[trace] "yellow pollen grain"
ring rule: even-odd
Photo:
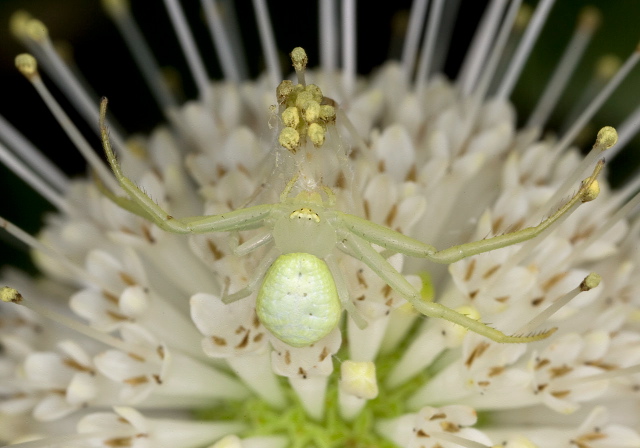
[[[336,112],[334,107],[330,105],[321,105],[320,108],[320,117],[323,121],[328,122],[334,122],[336,118]]]
[[[293,65],[296,71],[302,71],[306,68],[308,61],[307,55],[304,49],[300,47],[295,47],[290,54]]]
[[[298,108],[294,107],[288,107],[282,114],[282,119],[284,124],[288,127],[295,128],[299,125],[300,121],[300,116]]]
[[[300,144],[300,136],[298,132],[294,128],[290,127],[285,127],[281,132],[278,138],[279,143],[285,148],[295,153]]]
[[[304,111],[304,118],[307,123],[314,123],[319,119],[320,115],[320,105],[317,101],[314,100],[305,102],[303,109]]]
[[[35,19],[30,19],[26,24],[25,32],[27,36],[37,42],[41,43],[45,42],[48,38],[48,29],[44,23],[39,20]]]
[[[313,97],[313,99],[319,103],[321,102],[324,97],[320,87],[314,84],[310,84],[305,87],[305,91],[311,93]]]
[[[307,91],[303,91],[299,93],[298,94],[295,99],[295,106],[299,108],[299,109],[303,109],[306,103],[313,100],[313,94]]]
[[[619,69],[622,64],[621,59],[615,55],[610,54],[601,57],[598,61],[596,68],[596,77],[600,79],[605,81],[609,79],[615,75]]]
[[[618,139],[618,135],[616,129],[610,126],[606,126],[601,128],[597,135],[596,146],[600,148],[602,152],[603,151],[610,148],[616,144]]]
[[[9,28],[12,34],[16,37],[20,39],[27,37],[26,35],[27,23],[33,18],[30,14],[23,10],[19,10],[11,15],[9,22]]]
[[[589,202],[595,199],[596,199],[599,194],[600,190],[599,184],[597,180],[594,180],[589,186],[583,194],[582,197],[582,202]]]
[[[600,284],[601,278],[600,274],[594,273],[590,273],[583,281],[580,286],[581,291],[588,291],[596,287]]]
[[[120,17],[125,16],[128,12],[130,8],[129,2],[126,0],[102,0],[102,5],[105,10],[110,16],[115,17]]]
[[[16,289],[9,287],[5,286],[5,287],[0,288],[0,301],[5,302],[19,303],[22,301],[22,297],[20,293]]]
[[[326,132],[322,126],[316,123],[310,124],[308,129],[307,134],[309,138],[315,147],[319,147],[323,145],[325,140],[325,134]]]
[[[293,82],[289,80],[284,80],[277,86],[276,93],[277,99],[279,103],[284,103],[290,94],[293,92],[294,88]]]
[[[31,79],[38,76],[38,65],[36,59],[32,55],[27,53],[16,55],[15,62],[16,67],[26,78]]]

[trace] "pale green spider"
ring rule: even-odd
[[[290,193],[297,181],[297,175],[292,179],[281,194],[279,203],[256,205],[218,215],[189,217],[180,219],[173,218],[123,174],[110,145],[105,120],[107,100],[103,99],[101,106],[100,123],[103,146],[109,163],[118,181],[130,198],[110,196],[121,207],[151,221],[166,231],[180,234],[240,231],[263,227],[269,229],[268,235],[249,240],[236,248],[236,254],[243,255],[267,244],[272,246],[245,287],[236,293],[223,297],[225,304],[241,299],[254,292],[263,278],[256,304],[256,312],[262,324],[277,338],[294,347],[309,346],[320,340],[338,326],[343,307],[361,328],[367,325],[349,298],[346,283],[331,252],[336,248],[362,261],[421,313],[427,316],[443,318],[498,342],[509,343],[525,343],[547,338],[555,329],[531,335],[508,335],[445,306],[423,300],[420,294],[371,244],[381,246],[389,253],[401,253],[408,256],[426,258],[438,263],[452,263],[463,258],[526,241],[540,234],[577,204],[594,199],[598,190],[596,178],[602,167],[602,162],[597,165],[592,175],[584,181],[576,194],[558,211],[537,226],[479,241],[459,245],[440,251],[431,246],[359,217],[334,210],[335,198],[328,186],[318,192],[305,190],[294,196]],[[279,104],[289,115],[282,114],[286,126],[280,135],[280,143],[294,153],[308,139],[316,146],[321,146],[324,140],[323,128],[335,118],[335,111],[325,108],[318,113],[311,110],[321,103],[311,104],[307,94],[304,106],[296,106],[301,88],[292,87],[290,83],[282,83],[278,90]],[[309,122],[323,115],[327,118],[313,129]],[[319,90],[314,85],[312,89],[316,95]]]

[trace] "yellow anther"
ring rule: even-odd
[[[597,62],[596,69],[596,77],[604,81],[608,80],[615,75],[618,71],[622,63],[621,59],[617,56],[613,55],[605,55],[600,58]]]
[[[329,105],[321,105],[320,112],[320,118],[324,121],[328,123],[330,123],[335,122],[336,116],[335,108],[333,106]]]
[[[30,19],[26,24],[26,35],[31,39],[35,41],[40,43],[45,42],[48,38],[48,30],[45,24],[39,20],[35,19]]]
[[[130,3],[126,0],[102,0],[102,5],[105,11],[112,17],[124,16],[128,12],[130,8]]]
[[[587,32],[591,32],[598,28],[602,20],[602,16],[599,9],[595,7],[588,5],[580,10],[579,23],[579,27],[583,30]]]
[[[302,208],[291,213],[290,219],[302,219],[311,221],[320,222],[320,218],[319,215],[308,208]]]
[[[288,107],[282,114],[282,119],[284,124],[288,127],[295,128],[299,125],[300,121],[300,116],[298,108],[294,107]]]
[[[583,194],[581,198],[582,202],[589,202],[595,199],[596,199],[599,194],[600,190],[599,184],[597,180],[592,181],[590,184]]]
[[[295,153],[300,144],[300,136],[298,132],[291,127],[285,127],[281,132],[278,138],[280,145],[294,153]]]
[[[599,147],[601,151],[608,149],[615,145],[618,139],[618,135],[616,129],[610,126],[606,126],[601,128],[597,135],[595,146]]]
[[[308,61],[307,55],[304,49],[300,47],[295,47],[290,54],[291,59],[296,72],[304,71],[307,65]]]
[[[588,291],[596,287],[600,284],[601,278],[600,274],[594,273],[590,273],[583,281],[580,286],[581,291]]]
[[[523,3],[520,7],[515,19],[514,28],[518,30],[523,30],[527,25],[533,13],[533,10],[531,6]]]
[[[318,103],[322,102],[323,98],[324,98],[321,90],[317,85],[313,84],[310,84],[305,87],[305,90],[313,95],[313,100],[317,101]]]
[[[281,132],[278,138],[280,144],[284,147],[295,153],[299,147],[306,144],[307,138],[317,147],[322,146],[325,140],[326,132],[326,124],[335,122],[336,112],[331,100],[323,96],[322,90],[315,84],[304,85],[304,72],[307,62],[307,56],[303,48],[297,47],[290,54],[294,66],[298,75],[299,83],[295,85],[289,80],[282,81],[276,90],[276,94],[280,111],[284,109],[280,117],[285,127]],[[106,1],[120,1],[118,0],[102,0]]]
[[[304,104],[303,108],[304,118],[307,123],[313,123],[317,121],[320,117],[320,105],[317,101],[308,101]]]
[[[299,109],[303,109],[304,105],[309,101],[313,101],[313,95],[311,92],[303,91],[299,93],[298,94],[295,99],[295,106],[299,108]]]
[[[32,16],[27,12],[23,10],[19,10],[11,15],[9,23],[9,28],[12,34],[16,37],[20,39],[27,37],[26,35],[27,23],[32,20]]]
[[[38,72],[37,61],[32,55],[27,53],[24,53],[17,56],[16,55],[15,62],[16,67],[26,78],[31,79],[38,76]]]
[[[5,287],[0,288],[0,300],[4,302],[20,303],[22,301],[22,297],[20,293],[16,289],[9,287],[5,286]]]
[[[276,90],[276,94],[278,103],[282,104],[287,100],[289,96],[294,90],[294,86],[292,81],[288,80],[283,80],[278,86]]]
[[[307,134],[309,138],[315,147],[319,147],[324,144],[326,131],[322,126],[317,123],[311,123],[308,128]]]

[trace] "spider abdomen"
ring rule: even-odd
[[[306,253],[288,253],[278,257],[266,273],[257,298],[256,311],[261,323],[277,338],[294,347],[302,347],[310,345],[321,339],[337,326],[342,309],[333,277],[326,263],[316,256]]]

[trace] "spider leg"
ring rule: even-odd
[[[280,252],[277,248],[273,247],[262,259],[259,264],[254,270],[247,284],[241,289],[231,294],[227,294],[225,290],[222,299],[223,303],[228,304],[246,297],[253,293],[266,272],[280,254]]]
[[[340,300],[342,305],[359,329],[363,330],[368,326],[367,322],[354,304],[350,299],[346,283],[344,276],[337,263],[333,254],[329,254],[325,259],[325,260],[334,279]]]
[[[241,244],[237,244],[239,240],[234,241],[235,247],[234,245],[233,251],[236,256],[242,256],[247,254],[273,241],[273,235],[270,231],[265,233],[260,234],[248,240]]]
[[[108,161],[117,180],[130,198],[121,198],[110,193],[106,195],[123,208],[153,222],[164,230],[175,233],[201,233],[221,231],[243,230],[260,227],[265,219],[271,212],[273,206],[268,204],[253,206],[218,215],[206,216],[197,216],[179,219],[174,218],[165,211],[133,182],[124,175],[112,149],[109,139],[106,123],[106,115],[107,99],[103,98],[100,108],[100,125],[102,142]]]
[[[356,235],[341,228],[338,233],[341,243],[345,246],[344,251],[362,261],[387,283],[393,289],[404,297],[419,312],[430,317],[441,318],[457,324],[494,341],[502,343],[526,343],[543,339],[555,332],[555,328],[538,334],[519,336],[513,336],[507,335],[498,330],[447,307],[437,303],[422,300],[419,292],[379,253],[365,240]]]
[[[581,186],[574,196],[554,213],[538,225],[531,227],[478,241],[458,245],[438,251],[432,246],[401,234],[385,227],[352,215],[336,212],[337,217],[348,231],[370,242],[392,251],[399,252],[412,257],[425,258],[438,263],[449,264],[467,257],[505,247],[532,239],[569,216],[581,203],[589,201],[595,198],[594,192],[597,188],[596,179],[605,162],[601,160],[596,166],[591,176],[583,181]]]

